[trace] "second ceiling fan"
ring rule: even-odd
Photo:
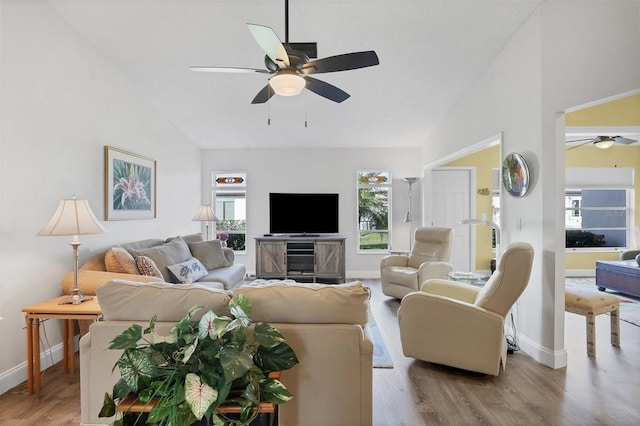
[[[580,147],[585,145],[592,144],[597,147],[603,149],[609,148],[615,144],[629,145],[638,141],[636,140],[619,136],[597,136],[591,138],[579,139],[567,141],[566,143],[570,143],[583,142],[581,143],[570,147],[568,150]]]
[[[271,27],[253,24],[247,24],[248,28],[255,39],[265,53],[265,69],[227,67],[195,66],[189,67],[192,71],[209,72],[248,73],[261,73],[270,75],[268,84],[260,90],[253,100],[252,104],[266,103],[275,93],[284,96],[296,96],[305,88],[329,100],[340,103],[348,99],[350,95],[336,86],[309,76],[313,74],[326,73],[358,69],[378,65],[379,61],[375,51],[365,51],[343,54],[314,60],[310,60],[309,55],[302,50],[295,49],[296,44],[289,43],[288,32],[288,0],[285,0],[285,43],[282,43]]]

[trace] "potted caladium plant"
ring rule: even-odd
[[[249,317],[251,310],[251,303],[244,295],[235,295],[228,305],[232,316],[219,316],[211,311],[206,312],[199,321],[191,321],[191,317],[202,308],[194,307],[172,328],[168,336],[161,336],[155,331],[156,317],[152,318],[147,329],[135,323],[109,343],[108,348],[124,350],[113,369],[118,368],[121,378],[114,386],[112,394],[106,393],[100,417],[110,417],[116,414],[116,406],[126,397],[134,395],[138,402],[154,405],[147,418],[137,417],[138,424],[153,423],[164,425],[189,425],[200,421],[205,424],[224,425],[249,425],[258,414],[257,408],[262,401],[280,404],[292,399],[292,395],[281,382],[270,373],[290,369],[299,362],[295,353],[278,330],[266,323],[260,322],[254,324]],[[221,404],[234,404],[240,406],[240,412],[235,418],[219,413],[217,409]],[[122,425],[122,417],[111,424]]]

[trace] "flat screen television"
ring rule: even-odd
[[[315,234],[338,233],[338,216],[339,194],[331,193],[269,193],[269,218],[270,227],[269,232],[273,234]]]

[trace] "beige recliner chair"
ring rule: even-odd
[[[407,294],[418,290],[423,282],[432,278],[447,278],[447,274],[453,271],[453,267],[448,261],[450,256],[453,239],[453,232],[452,228],[432,227],[420,227],[415,230],[415,236],[412,251],[407,255],[387,255],[381,261],[380,266],[382,291],[385,295],[401,299]]]
[[[507,346],[504,330],[505,318],[512,306],[527,286],[530,275],[534,253],[533,247],[527,243],[520,242],[511,244],[499,259],[496,271],[482,288],[463,283],[445,280],[430,280],[422,285],[421,291],[409,294],[402,300],[398,315],[401,342],[404,355],[426,361],[471,371],[494,375],[498,376],[501,364],[504,368],[506,364]]]

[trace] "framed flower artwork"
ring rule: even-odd
[[[151,219],[156,217],[156,161],[152,159],[109,146],[105,146],[105,220]]]

